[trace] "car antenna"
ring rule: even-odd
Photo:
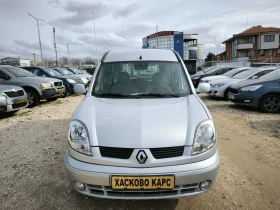
[[[141,54],[139,58],[141,61],[142,57]]]

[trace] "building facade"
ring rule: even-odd
[[[271,60],[276,62],[280,62],[280,28],[267,27],[267,28],[257,25],[259,26],[254,26],[238,34],[234,34],[233,37],[223,42],[226,46],[226,60],[235,60],[239,61],[244,60],[258,60],[262,61]]]
[[[30,66],[31,64],[30,60],[28,59],[15,58],[9,57],[5,57],[7,58],[0,59],[0,63],[6,65],[19,66],[23,67],[26,66]]]
[[[198,40],[199,36],[198,34],[184,34],[183,32],[173,31],[162,31],[147,36],[143,38],[143,44],[142,48],[153,49],[159,49],[174,50],[180,55],[184,62],[190,73],[192,73],[196,72],[196,64],[198,60],[203,60],[204,58],[204,45],[202,44],[198,44]]]

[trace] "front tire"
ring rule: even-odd
[[[25,89],[26,94],[27,92],[28,100],[28,107],[30,108],[38,105],[39,103],[39,98],[35,91],[29,89]]]
[[[265,95],[261,100],[259,106],[260,111],[267,113],[276,113],[280,112],[280,95],[274,94],[267,94],[269,95]]]
[[[227,100],[228,100],[229,89],[227,89],[224,94],[224,99]]]
[[[68,90],[66,89],[68,88],[65,88],[65,92],[64,93],[61,97],[62,98],[66,98],[69,94]]]

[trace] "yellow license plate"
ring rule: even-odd
[[[145,177],[125,176],[111,176],[111,181],[112,189],[119,189],[117,190],[124,189],[132,189],[136,190],[145,189],[173,189],[174,187],[175,180],[174,176],[170,175],[171,176],[151,176]]]
[[[25,98],[20,98],[22,99],[17,99],[13,102],[16,104],[22,103],[27,101],[27,99]]]
[[[58,89],[58,93],[64,93],[65,92],[64,89]]]

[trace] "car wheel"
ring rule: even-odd
[[[48,101],[55,101],[59,98],[55,97],[53,98],[45,99]]]
[[[69,94],[68,90],[66,89],[68,88],[65,88],[65,92],[64,93],[61,97],[62,98],[66,98]]]
[[[229,93],[229,89],[227,89],[224,94],[224,99],[227,100],[228,100]]]
[[[271,113],[275,113],[280,112],[280,96],[276,94],[269,94],[265,96],[261,99],[259,106],[259,108],[262,112]]]
[[[39,98],[37,94],[36,95],[35,91],[29,89],[25,89],[26,94],[27,92],[28,100],[28,105],[29,103],[28,107],[33,107],[38,105],[39,103]]]

